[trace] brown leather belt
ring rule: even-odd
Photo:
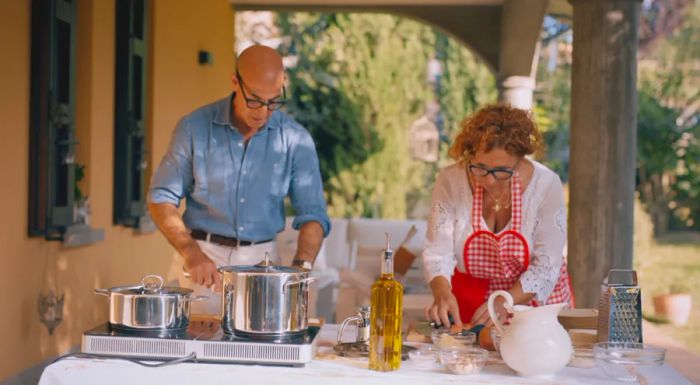
[[[251,245],[267,243],[272,241],[272,239],[260,241],[251,241],[239,240],[236,238],[219,235],[210,233],[200,230],[191,230],[190,234],[194,239],[201,240],[214,243],[221,245],[230,247],[245,246],[251,246]]]

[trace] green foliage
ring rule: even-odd
[[[542,133],[545,148],[545,152],[540,160],[559,175],[563,182],[568,180],[569,157],[569,136],[570,128],[569,121],[571,94],[571,85],[570,81],[571,67],[568,63],[561,64],[552,70],[547,70],[545,60],[540,60],[538,70],[538,82],[534,97],[535,105],[533,109],[536,122]]]
[[[639,189],[644,203],[654,218],[657,234],[669,229],[700,228],[700,73],[697,69],[700,62],[700,15],[700,2],[695,2],[680,27],[668,39],[660,41],[648,58],[640,62],[639,78],[640,82],[638,126]]]
[[[700,73],[697,69],[700,61],[700,4],[697,0],[679,28],[667,38],[659,38],[648,56],[639,61],[638,150],[637,154],[638,168],[637,189],[644,207],[651,215],[655,231],[658,235],[670,229],[693,228],[700,229],[700,109]],[[564,180],[568,180],[569,148],[570,81],[571,65],[566,52],[570,52],[571,38],[563,27],[565,33],[548,42],[556,44],[559,63],[556,67],[550,67],[546,56],[552,53],[547,45],[543,45],[542,55],[539,62],[535,112],[536,119],[543,132],[547,153],[543,162],[556,171]]]
[[[298,58],[296,65],[289,69],[291,97],[287,110],[310,131],[317,144],[330,215],[336,217],[361,216],[403,219],[410,215],[409,205],[430,194],[429,186],[435,173],[434,167],[411,159],[409,152],[409,128],[425,111],[425,106],[435,97],[426,79],[428,58],[435,51],[436,33],[428,26],[409,19],[379,14],[336,14],[282,13],[277,16],[277,23],[286,39],[281,51]],[[475,60],[454,42],[448,40],[444,45],[449,65],[447,87],[458,90],[444,101],[449,104],[447,116],[451,122],[457,121],[473,108],[481,93],[473,88],[482,86],[482,80],[472,83],[460,77],[468,71],[484,74]]]
[[[460,43],[440,33],[436,33],[436,47],[443,69],[439,98],[439,102],[444,115],[445,125],[451,138],[455,136],[460,129],[460,122],[467,116],[485,104],[495,102],[497,97],[495,78],[484,64],[477,60],[474,55]]]
[[[85,197],[80,187],[80,182],[84,179],[85,175],[85,165],[79,164],[76,163],[75,167],[74,188],[74,200],[76,204],[82,201]]]
[[[689,284],[681,281],[675,281],[669,288],[669,294],[683,294],[688,293],[690,288]]]
[[[682,111],[663,104],[663,101],[654,96],[649,83],[644,82],[639,90],[638,125],[637,177],[638,181],[637,190],[647,211],[651,214],[654,226],[654,232],[658,235],[670,229],[691,228],[698,228],[697,223],[700,212],[700,140],[700,124],[682,126],[678,124],[681,118]]]
[[[677,112],[670,108],[662,106],[646,89],[641,89],[638,95],[639,102],[638,113],[638,147],[639,177],[642,181],[648,180],[652,174],[670,172],[674,170],[677,157],[672,148],[679,139],[681,133],[676,124]]]

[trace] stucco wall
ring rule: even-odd
[[[146,273],[168,274],[173,261],[172,250],[160,234],[137,235],[130,229],[112,225],[114,73],[114,0],[78,0],[78,59],[76,127],[79,141],[78,160],[88,166],[84,188],[92,201],[92,226],[105,229],[105,241],[76,249],[64,249],[58,243],[27,237],[30,55],[30,0],[1,1],[0,45],[3,57],[0,61],[0,113],[3,137],[0,143],[0,214],[0,381],[77,345],[84,330],[106,320],[107,305],[104,297],[93,295],[93,289],[133,283]],[[149,128],[152,134],[151,165],[159,161],[167,145],[171,131],[179,117],[196,107],[224,96],[229,92],[233,61],[233,13],[227,0],[188,1],[184,0],[154,0],[153,5],[153,40]],[[55,287],[65,294],[64,320],[51,336],[38,320],[37,301],[40,291]],[[213,65],[199,66],[196,52],[201,49],[212,51],[214,58]]]

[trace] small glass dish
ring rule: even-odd
[[[437,346],[439,342],[441,336],[445,334],[450,334],[450,332],[449,328],[441,327],[440,328],[434,329],[431,333],[431,340],[433,344]]]
[[[441,350],[439,354],[441,362],[446,371],[453,374],[468,375],[478,374],[483,368],[488,358],[488,351],[478,347],[468,347],[464,348],[460,347],[458,348],[446,348]]]
[[[619,381],[628,382],[636,382],[639,376],[637,368],[641,366],[645,366],[662,365],[665,360],[666,349],[653,346],[648,344],[638,343],[612,342],[601,342],[593,344],[593,355],[598,366],[600,366],[605,374]]]
[[[410,365],[415,368],[420,369],[433,369],[437,367],[438,359],[439,358],[437,349],[434,347],[429,345],[425,345],[420,347],[419,349],[413,350],[408,353]]]
[[[458,347],[465,347],[463,348],[471,347],[476,341],[476,334],[472,332],[465,329],[461,331],[452,333],[453,332],[444,332],[437,335],[433,341],[434,345],[441,349],[447,348]]]

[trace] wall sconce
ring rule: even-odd
[[[203,50],[198,51],[198,64],[201,65],[212,65],[213,63],[213,56],[211,52]]]

